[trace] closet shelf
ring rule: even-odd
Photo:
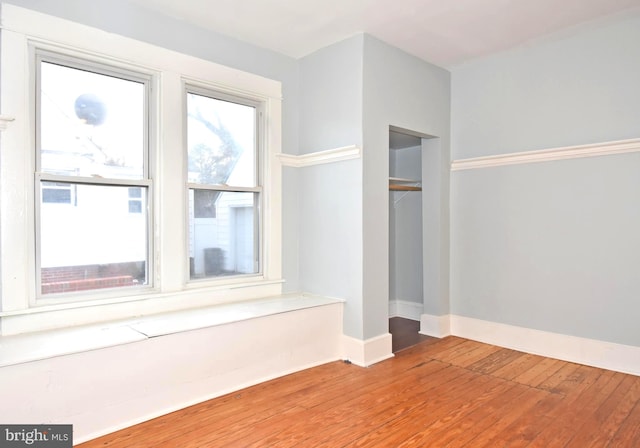
[[[423,189],[419,186],[421,182],[419,180],[393,177],[389,177],[389,189],[395,191],[420,191]],[[417,184],[415,185],[404,185],[406,184]]]
[[[392,183],[420,183],[420,181],[415,179],[411,179],[394,177],[389,177],[389,182]]]

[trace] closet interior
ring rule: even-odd
[[[394,351],[404,348],[403,345],[412,345],[419,340],[417,321],[419,321],[423,300],[423,242],[422,203],[422,138],[400,130],[390,129],[389,136],[389,286],[390,329],[394,342]]]

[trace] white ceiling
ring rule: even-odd
[[[365,32],[422,59],[444,67],[451,67],[470,59],[514,47],[536,38],[573,26],[640,7],[640,0],[130,0],[141,6],[295,58],[300,58],[314,51],[360,32]]]

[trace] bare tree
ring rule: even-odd
[[[189,171],[193,172],[197,172],[199,176],[198,181],[203,183],[214,184],[225,184],[232,172],[242,153],[242,149],[237,143],[230,132],[217,115],[215,123],[203,115],[200,109],[196,107],[194,112],[189,112],[189,117],[196,120],[206,127],[220,141],[220,145],[215,147],[202,143],[195,145],[189,152]]]

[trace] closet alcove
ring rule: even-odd
[[[422,137],[417,134],[391,128],[389,132],[389,299],[390,331],[393,337],[393,352],[419,342],[419,322],[423,301],[423,233],[422,204]]]

